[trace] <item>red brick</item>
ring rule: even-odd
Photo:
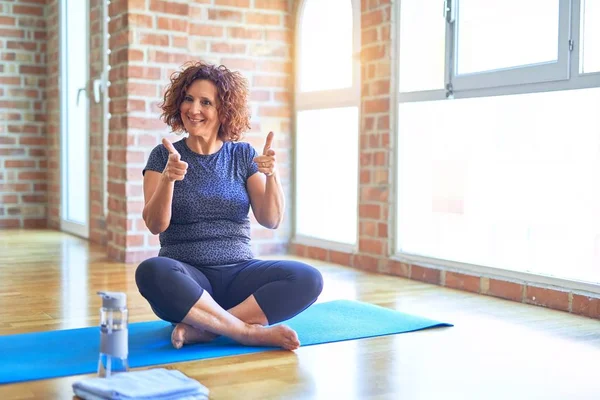
[[[286,0],[255,0],[255,8],[260,9],[265,9],[283,11],[288,11],[288,5]]]
[[[261,106],[259,108],[258,115],[261,117],[270,117],[291,118],[291,111],[292,111],[290,107],[282,106]]]
[[[137,96],[142,96],[153,97],[157,96],[157,86],[154,84],[147,83],[131,82],[127,82],[127,91],[131,94]]]
[[[183,48],[187,49],[189,45],[189,41],[187,36],[179,36],[171,35],[170,38],[171,42],[170,42],[172,47]]]
[[[255,61],[245,58],[223,58],[221,62],[229,68],[235,70],[240,70],[253,71],[256,67]]]
[[[131,65],[127,67],[128,78],[137,78],[153,80],[158,80],[161,76],[161,72],[160,68],[154,67],[145,67],[139,66]]]
[[[306,257],[319,260],[325,261],[328,259],[327,254],[328,250],[322,248],[311,246],[307,246],[306,253]]]
[[[386,254],[386,250],[387,246],[385,241],[377,239],[361,238],[359,241],[359,251],[362,253],[385,256]]]
[[[352,254],[338,251],[330,250],[329,251],[329,261],[333,263],[338,264],[345,266],[351,266],[352,260]]]
[[[7,38],[5,37],[24,38],[25,36],[25,31],[20,29],[0,28],[0,37]]]
[[[269,25],[281,25],[281,19],[280,15],[276,14],[258,13],[246,13],[246,24]]]
[[[13,17],[4,16],[0,16],[0,25],[11,26],[12,26],[16,25],[16,19]]]
[[[480,289],[480,277],[468,275],[450,271],[445,271],[445,286],[456,289],[465,290],[470,292],[479,293]]]
[[[375,45],[364,47],[361,51],[361,58],[363,62],[368,62],[383,59],[386,55],[386,46],[379,44]],[[369,73],[369,78],[371,77]]]
[[[390,112],[389,102],[389,98],[383,98],[385,99],[366,100],[364,104],[364,112],[368,114],[377,113]]]
[[[375,237],[376,235],[377,227],[377,223],[373,221],[366,221],[362,220],[364,221],[359,221],[359,236]]]
[[[24,159],[26,160],[6,160],[4,164],[5,168],[31,168],[36,166],[34,165],[36,165],[34,160],[30,160]]]
[[[25,172],[20,172],[18,175],[18,179],[23,181],[30,180],[42,180],[46,179],[46,173],[44,172],[30,171],[23,171]]]
[[[360,184],[366,184],[371,182],[371,172],[367,170],[361,170],[360,173]]]
[[[240,27],[229,27],[227,33],[228,31],[228,37],[232,38],[243,39],[255,39],[259,40],[263,38],[263,30],[259,29],[246,28]]]
[[[274,93],[275,97],[275,101],[278,102],[286,103],[290,104],[292,100],[291,97],[291,93],[289,92],[276,92]]]
[[[411,268],[410,264],[408,264],[398,261],[393,260],[388,262],[388,271],[391,275],[403,277],[408,278],[410,277]]]
[[[14,195],[2,195],[0,198],[1,202],[0,203],[4,205],[9,204],[13,204],[18,202],[18,196]]]
[[[127,17],[126,23],[126,27],[133,28],[153,28],[153,16],[149,15],[142,14],[128,13],[126,19]],[[112,40],[112,35],[111,38]]]
[[[364,218],[379,219],[381,216],[381,210],[379,205],[366,204],[363,204],[359,205],[359,216],[360,218]]]
[[[525,301],[528,303],[542,306],[558,310],[567,311],[569,310],[569,293],[557,290],[530,286],[526,286],[525,290],[526,292]]]
[[[360,202],[387,202],[388,198],[388,192],[387,188],[383,188],[378,186],[376,187],[366,187],[362,186],[360,190]]]
[[[210,51],[217,53],[240,54],[244,54],[246,51],[246,45],[241,43],[211,43]]]
[[[181,32],[186,32],[187,34],[189,24],[187,20],[164,17],[157,17],[157,25],[158,29],[163,30],[167,30]]]
[[[215,0],[215,5],[218,6],[225,6],[236,7],[249,8],[250,4],[250,0]]]
[[[378,272],[379,259],[370,255],[358,254],[359,255],[354,255],[353,260],[353,266],[362,270],[373,272]]]
[[[7,228],[16,228],[20,227],[20,221],[21,220],[12,218],[10,219],[0,219],[0,228],[4,229]]]
[[[144,33],[138,33],[139,37],[139,44],[145,45],[160,46],[167,47],[169,44],[169,36],[166,34]]]
[[[153,11],[178,15],[187,16],[189,12],[189,8],[188,4],[184,3],[179,3],[171,1],[154,0],[150,0],[150,11]]]
[[[378,226],[378,235],[377,235],[379,238],[383,238],[387,239],[388,237],[388,224],[386,223],[379,223]]]
[[[292,243],[290,247],[291,247],[291,253],[296,255],[300,257],[307,257],[307,246],[300,244],[296,243]]]
[[[361,27],[364,31],[367,28],[374,26],[379,25],[383,23],[384,17],[384,13],[382,9],[375,10],[361,14]]]
[[[286,42],[290,40],[290,35],[292,34],[288,31],[270,30],[266,31],[266,40],[269,42],[277,41]]]
[[[208,10],[208,16],[209,20],[215,20],[220,22],[218,23],[222,23],[226,21],[237,22],[242,22],[243,18],[242,12],[235,11],[229,10],[220,10],[212,8]]]
[[[21,83],[21,79],[20,77],[2,76],[0,78],[0,84],[5,85],[20,85]]]
[[[523,285],[516,283],[501,280],[493,279],[489,279],[489,288],[486,294],[510,300],[521,302],[523,298]]]
[[[12,10],[13,14],[33,15],[34,16],[43,16],[44,14],[44,8],[40,6],[39,7],[33,6],[28,6],[18,5],[14,4]]]
[[[222,37],[224,33],[223,27],[216,25],[196,24],[192,23],[190,27],[190,34],[193,35],[213,37]]]
[[[416,280],[434,284],[440,284],[440,279],[441,271],[434,269],[415,265],[411,265],[411,274],[410,278]]]
[[[596,298],[575,294],[574,293],[572,301],[572,312],[575,314],[581,315],[592,318],[600,319],[600,298]]]

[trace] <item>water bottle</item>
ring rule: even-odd
[[[115,373],[128,371],[128,310],[126,304],[126,294],[119,292],[97,292],[102,298],[102,306],[100,309],[100,350],[98,368],[98,376],[107,378]]]

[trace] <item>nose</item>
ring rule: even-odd
[[[196,114],[200,114],[202,109],[202,108],[201,104],[199,100],[195,100],[192,105],[190,109],[190,112],[195,115]]]

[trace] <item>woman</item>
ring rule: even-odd
[[[197,62],[172,75],[170,84],[165,93],[161,116],[174,132],[188,133],[184,139],[171,143],[166,139],[152,150],[143,172],[145,204],[142,217],[150,231],[160,237],[161,248],[158,256],[142,262],[136,270],[136,281],[139,291],[147,300],[158,317],[173,323],[172,344],[176,349],[185,344],[209,341],[219,335],[225,335],[243,344],[276,346],[294,351],[300,345],[296,332],[284,325],[269,326],[293,317],[315,302],[321,292],[323,283],[321,274],[314,267],[295,261],[261,261],[253,257],[250,245],[250,205],[258,223],[274,230],[283,221],[284,197],[276,166],[275,152],[272,148],[273,132],[268,134],[262,156],[247,143],[238,142],[251,123],[247,105],[248,91],[246,80],[239,74],[224,67]]]

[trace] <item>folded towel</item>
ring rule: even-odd
[[[182,399],[199,400],[208,398],[209,390],[197,381],[188,377],[179,371],[157,368],[147,370],[118,373],[106,378],[94,377],[75,382],[72,386],[76,395],[84,399],[99,400],[161,400]]]

